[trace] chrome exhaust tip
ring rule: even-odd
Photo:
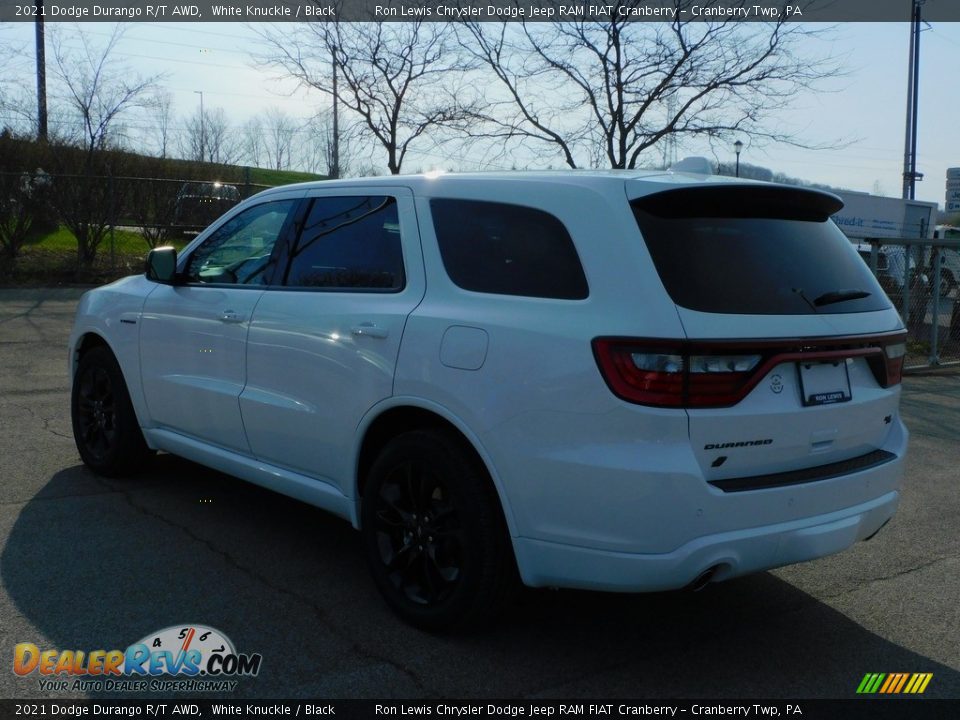
[[[720,566],[719,565],[715,565],[706,570],[699,575],[688,585],[686,589],[693,592],[699,592],[710,583]]]

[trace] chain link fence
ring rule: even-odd
[[[856,247],[899,312],[908,330],[908,348],[905,369],[916,369],[960,364],[960,239],[885,239],[861,242]]]
[[[229,182],[193,178],[184,179],[51,173],[38,170],[33,172],[0,171],[0,254],[10,262],[19,255],[30,234],[53,231],[60,223],[79,239],[78,265],[97,257],[98,264],[106,271],[115,272],[121,269],[117,259],[117,231],[127,231],[143,238],[143,251],[167,242],[186,241],[242,200],[270,186],[245,181]]]
[[[110,272],[118,271],[115,237],[117,229],[131,231],[144,238],[143,251],[169,241],[187,241],[200,230],[242,200],[270,186],[248,182],[223,182],[216,180],[53,174],[0,171],[0,238],[4,253],[14,255],[25,239],[11,239],[19,226],[13,222],[28,212],[38,224],[64,223],[73,232],[95,233],[97,239],[91,250],[108,262]],[[907,369],[960,364],[960,239],[903,239],[861,240],[856,247],[899,312],[908,330]]]

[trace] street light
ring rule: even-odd
[[[200,128],[201,132],[200,143],[200,161],[204,163],[204,158],[205,150],[204,146],[205,136],[204,119],[203,96],[203,91],[192,91],[196,94],[200,94]]]
[[[742,141],[738,140],[734,144],[734,148],[736,156],[735,176],[739,179],[739,173],[740,155],[744,145]]]

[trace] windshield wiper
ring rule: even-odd
[[[867,291],[856,289],[842,289],[824,293],[813,300],[813,305],[818,307],[826,305],[869,297],[871,293]]]

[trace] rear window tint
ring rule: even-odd
[[[541,210],[515,205],[491,202],[451,199],[435,199],[430,202],[434,226],[444,266],[449,277],[459,287],[476,292],[559,299],[582,299],[588,297],[588,287],[579,258],[569,233],[559,219]]]
[[[635,216],[662,282],[675,303],[691,310],[731,314],[825,314],[873,311],[888,308],[890,303],[870,271],[851,244],[829,219],[838,200],[809,191],[748,186],[731,188],[701,188],[673,190],[646,196],[631,203]],[[858,298],[851,295],[865,292],[870,296]]]

